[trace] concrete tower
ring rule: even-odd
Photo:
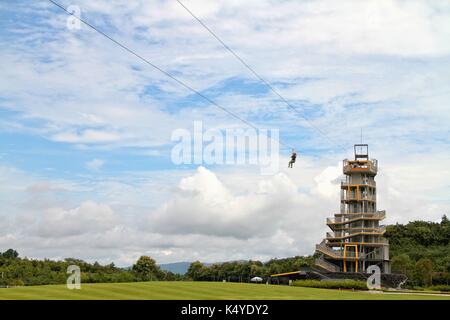
[[[377,174],[378,164],[376,159],[369,159],[368,144],[355,144],[354,149],[355,156],[353,160],[344,159],[343,164],[343,172],[346,178],[341,183],[341,204],[340,213],[335,214],[333,218],[327,218],[327,225],[333,231],[327,233],[326,238],[320,244],[316,245],[316,251],[319,255],[315,265],[331,272],[365,272],[367,267],[371,265],[378,265],[383,273],[390,273],[389,252],[389,243],[383,236],[386,227],[380,225],[380,221],[385,218],[385,211],[377,211],[376,190],[376,183],[374,179]]]

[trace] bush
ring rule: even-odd
[[[349,289],[364,290],[368,290],[367,284],[363,281],[349,280],[329,281],[309,280],[299,280],[293,282],[293,286],[306,287],[320,288],[333,289]]]
[[[430,290],[435,291],[450,292],[450,285],[435,285],[437,286],[432,286],[426,289]]]
[[[424,291],[424,288],[419,286],[413,286],[409,288],[416,291]]]
[[[23,281],[20,279],[14,279],[10,281],[9,286],[23,286],[25,285]]]

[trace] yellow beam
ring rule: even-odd
[[[292,272],[282,273],[270,275],[270,277],[275,277],[289,275],[296,274],[300,274],[300,271],[296,271]]]

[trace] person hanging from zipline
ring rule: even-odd
[[[296,159],[296,155],[297,157],[295,150],[293,149],[292,151],[291,160],[289,161],[288,168],[292,168],[294,163],[295,163]]]

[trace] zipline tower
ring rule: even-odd
[[[355,144],[354,148],[355,160],[344,159],[343,164],[343,172],[346,177],[341,183],[341,208],[340,213],[335,214],[333,218],[327,218],[327,225],[333,231],[327,233],[326,238],[320,244],[316,245],[316,252],[320,254],[319,258],[315,260],[316,265],[330,272],[364,272],[369,265],[378,265],[383,273],[390,273],[389,252],[389,243],[383,236],[386,228],[378,223],[385,218],[385,211],[377,211],[376,200],[376,183],[374,179],[377,173],[377,159],[369,159],[368,144]]]

